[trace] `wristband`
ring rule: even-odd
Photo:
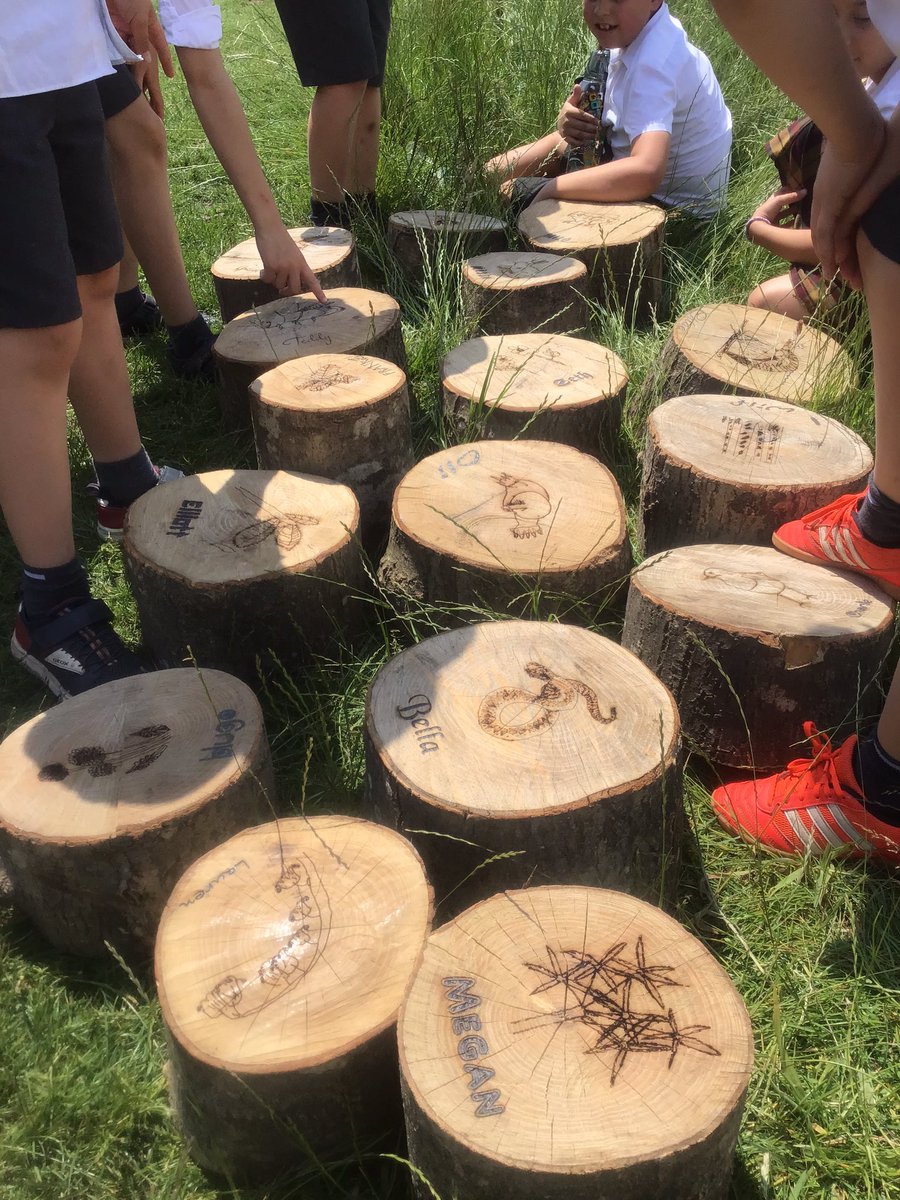
[[[750,227],[756,222],[760,222],[770,226],[773,224],[769,218],[761,216],[753,216],[745,222],[744,231],[745,236],[748,241],[752,240],[750,236]]]

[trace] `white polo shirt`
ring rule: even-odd
[[[659,131],[672,135],[666,175],[654,198],[702,217],[714,216],[724,203],[729,171],[732,136],[732,119],[708,57],[689,42],[680,22],[672,17],[665,2],[628,47],[612,51],[604,114],[614,158],[628,157],[633,142],[643,133]]]
[[[217,49],[222,37],[221,8],[209,0],[159,0],[159,15],[167,41],[176,47],[198,49]]]
[[[900,56],[900,0],[868,0],[867,8],[870,17],[883,38],[896,55]]]
[[[883,117],[889,120],[900,103],[900,59],[896,59],[885,74],[880,83],[876,85],[869,81],[867,85],[868,92],[877,105]]]

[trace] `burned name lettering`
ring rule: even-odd
[[[204,501],[200,500],[185,500],[181,504],[171,521],[166,535],[180,538],[188,536],[192,531],[192,523],[198,519],[202,513]]]
[[[434,753],[440,749],[440,742],[445,736],[440,726],[432,723],[429,716],[433,707],[430,700],[425,694],[417,694],[409,697],[407,704],[396,707],[397,716],[410,724],[415,734],[416,739],[422,754]]]
[[[482,1028],[481,1018],[473,1011],[481,1005],[482,999],[472,991],[475,985],[475,979],[463,977],[445,977],[442,981],[446,994],[453,1035],[458,1037],[462,1035],[457,1045],[457,1053],[463,1065],[463,1070],[469,1076],[468,1086],[475,1109],[474,1115],[479,1118],[500,1115],[506,1110],[502,1102],[500,1089],[480,1090],[494,1078],[497,1072],[482,1061],[490,1055],[490,1048],[486,1039],[480,1035]]]
[[[215,727],[213,744],[203,748],[201,761],[210,761],[222,758],[227,758],[233,756],[233,747],[236,736],[245,726],[245,721],[238,716],[236,710],[226,709],[217,713],[217,723]]]

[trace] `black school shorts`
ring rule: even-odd
[[[122,258],[123,246],[117,211],[107,170],[104,122],[96,84],[92,82],[57,91],[0,100],[0,328],[33,329],[68,323],[82,315],[75,276],[95,274],[115,266]]]
[[[122,112],[143,94],[131,71],[124,63],[115,67],[115,73],[98,79],[95,83],[99,93],[104,118],[108,120]]]
[[[861,228],[877,251],[895,263],[900,264],[900,178],[892,182],[881,194],[862,219]]]
[[[383,83],[391,18],[391,0],[275,0],[276,5],[301,82],[308,87],[335,85],[366,81],[373,87],[381,87]]]

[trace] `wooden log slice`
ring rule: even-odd
[[[140,616],[144,641],[163,665],[179,665],[186,660],[227,669],[242,678],[255,679],[257,658],[267,668],[276,660],[288,668],[307,662],[309,654],[329,648],[337,633],[354,627],[358,594],[365,581],[358,537],[359,507],[351,488],[330,480],[281,471],[222,471],[184,477],[148,492],[129,509],[124,540],[125,565]]]
[[[713,304],[686,312],[675,324],[654,369],[648,375],[644,393],[652,403],[688,394],[721,393],[768,397],[807,406],[819,399],[843,395],[857,384],[851,359],[835,340],[805,324],[779,314],[735,304]]]
[[[424,459],[408,472],[394,494],[390,541],[378,572],[384,587],[400,599],[500,611],[572,612],[577,599],[597,605],[609,601],[627,574],[632,562],[621,493],[611,473],[594,458],[554,442],[496,440],[453,447]]]
[[[282,363],[320,353],[364,354],[389,360],[406,370],[406,358],[401,329],[399,305],[391,296],[361,288],[332,288],[324,305],[309,294],[281,299],[239,316],[225,326],[215,343],[214,349],[221,376],[221,399],[223,418],[230,429],[250,426],[248,389],[253,380]]]
[[[156,978],[171,1054],[169,1077],[174,1109],[192,1155],[207,1169],[237,1177],[266,1176],[288,1166],[308,1165],[310,1154],[327,1164],[370,1150],[379,1138],[398,1128],[400,1113],[395,1025],[399,1007],[422,952],[431,922],[431,893],[420,858],[406,841],[391,831],[344,815],[282,820],[236,836],[195,863],[177,883],[162,917],[156,949]]]
[[[527,1200],[726,1200],[754,1051],[752,1029],[744,1003],[727,975],[700,941],[657,908],[616,892],[583,887],[543,887],[503,893],[476,905],[431,935],[400,1017],[399,1044],[409,1148],[418,1200],[432,1200],[433,1195],[478,1200],[506,1196]]]
[[[588,323],[588,309],[585,299],[587,268],[577,259],[547,254],[509,251],[475,256],[462,265],[462,295],[464,310],[480,331],[485,335],[516,334],[537,331],[543,333],[571,333],[584,331]]]
[[[518,222],[519,233],[532,249],[576,258],[584,263],[588,272],[587,294],[606,308],[621,308],[639,321],[645,321],[662,309],[664,271],[663,250],[666,215],[664,210],[653,204],[603,204],[553,200],[534,202],[524,210]]]
[[[55,946],[78,955],[104,955],[107,943],[129,958],[138,959],[150,953],[158,922],[169,893],[186,866],[225,838],[264,819],[272,802],[272,773],[262,713],[249,687],[220,671],[182,669],[145,674],[106,684],[42,714],[15,730],[0,746],[0,852],[14,887],[17,905]]]
[[[568,624],[511,621],[483,623],[432,637],[398,655],[377,673],[366,706],[367,801],[378,820],[406,834],[421,852],[445,915],[505,887],[530,881],[575,882],[613,886],[655,900],[671,897],[678,873],[681,805],[678,714],[670,694],[636,658],[610,640]]]
[[[713,763],[762,769],[783,768],[802,738],[802,722],[813,717],[823,730],[855,722],[867,699],[875,704],[875,687],[892,637],[893,605],[883,591],[857,576],[795,560],[770,548],[711,544],[677,548],[647,559],[632,576],[622,641],[671,689],[681,713],[686,737]]]
[[[860,437],[840,423],[800,407],[765,397],[703,395],[672,398],[649,414],[643,460],[639,536],[645,554],[673,547],[710,541],[770,545],[772,532],[782,523],[799,518],[847,493],[861,491],[874,464],[871,452]]]
[[[383,548],[390,522],[390,507],[395,487],[414,460],[410,424],[410,401],[405,373],[396,364],[364,355],[322,354],[286,363],[268,372],[250,384],[251,412],[260,468],[280,468],[323,476],[350,486],[356,494],[361,514],[361,535],[367,548]]]
[[[475,427],[479,436],[512,439],[521,436],[561,442],[597,456],[602,445],[608,454],[617,436],[628,377],[625,366],[616,354],[593,342],[557,335],[535,333],[512,336],[489,336],[469,340],[449,353],[442,364],[442,381],[445,415],[450,427],[462,442]]]
[[[505,250],[507,242],[505,226],[501,220],[485,215],[435,209],[397,212],[390,216],[388,224],[388,238],[390,249],[403,273],[413,279],[421,279],[426,269],[432,269],[442,256],[450,260],[466,259],[478,254]]]
[[[263,263],[254,238],[248,238],[222,255],[212,264],[211,271],[223,324],[249,309],[280,299],[279,292],[274,286],[261,280]],[[361,282],[354,237],[348,230],[338,227],[309,227],[294,228],[288,231],[325,290],[340,287],[359,287]]]

